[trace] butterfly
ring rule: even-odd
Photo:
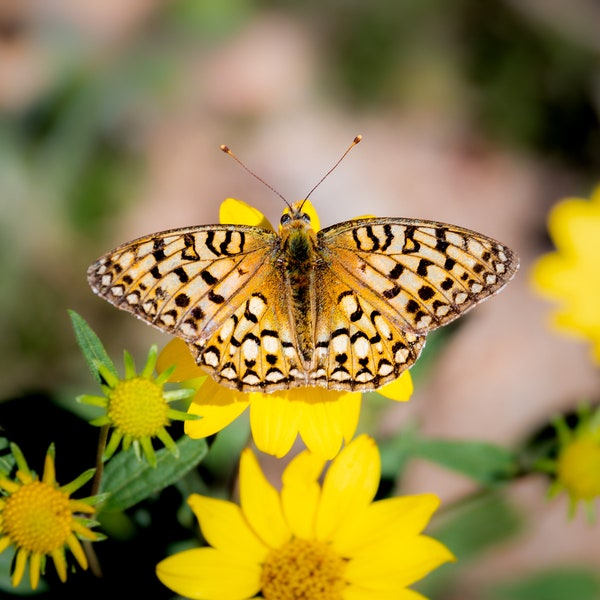
[[[266,392],[314,385],[335,390],[370,391],[396,379],[417,360],[429,332],[449,323],[503,288],[518,270],[518,258],[508,247],[475,231],[434,221],[400,218],[365,218],[342,222],[315,233],[308,213],[302,210],[307,199],[291,204],[238,160],[226,146],[220,148],[285,201],[289,209],[281,218],[279,232],[248,225],[206,225],[164,231],[128,242],[99,258],[88,270],[88,280],[94,293],[161,330],[185,339],[198,364],[222,385],[246,392]],[[328,176],[361,138],[357,136],[343,155],[307,196]]]

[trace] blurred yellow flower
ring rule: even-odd
[[[534,286],[540,294],[558,302],[559,305],[552,318],[553,325],[562,331],[590,340],[592,344],[594,361],[600,364],[600,306],[597,301],[600,296],[600,185],[594,191],[590,199],[569,198],[560,202],[551,210],[548,220],[549,232],[557,250],[539,258],[532,271],[532,279]]]
[[[570,516],[574,515],[579,502],[584,502],[591,522],[595,519],[594,503],[600,496],[600,408],[593,413],[585,406],[579,411],[579,423],[574,429],[570,428],[564,419],[558,419],[555,423],[560,445],[557,459],[550,462],[546,469],[554,475],[555,480],[550,489],[551,498],[564,490],[568,494],[570,501]]]
[[[163,350],[158,358],[157,369],[159,373],[171,365],[177,365],[169,381],[185,381],[196,379],[197,391],[189,408],[189,413],[202,418],[185,422],[185,431],[191,438],[202,438],[216,433],[228,425],[250,407],[250,422],[254,440],[259,450],[280,457],[286,455],[299,435],[310,450],[327,459],[333,458],[344,442],[350,441],[355,433],[359,418],[362,393],[330,391],[320,388],[300,388],[267,394],[237,392],[217,384],[196,365],[185,343],[179,339],[173,339]],[[262,214],[251,206],[238,200],[228,199],[221,204],[220,222],[271,227]],[[406,370],[398,379],[380,388],[377,392],[388,398],[399,401],[407,401],[414,391],[410,373]],[[309,201],[303,204],[303,210],[310,216],[313,227],[319,229],[319,218]]]
[[[269,600],[316,598],[323,600],[424,600],[423,596],[408,587],[445,562],[454,560],[454,556],[444,545],[421,533],[439,504],[438,498],[431,494],[391,498],[373,502],[380,478],[380,459],[377,446],[369,436],[361,435],[342,450],[329,466],[321,486],[318,482],[326,462],[306,450],[289,462],[282,476],[282,488],[279,492],[268,482],[251,450],[244,450],[240,464],[240,505],[222,500],[194,494],[187,500],[198,519],[203,535],[210,547],[191,549],[166,558],[157,565],[157,577],[168,587],[184,597],[207,600],[244,600],[260,596]]]
[[[0,554],[12,546],[16,551],[11,582],[14,587],[21,582],[28,562],[30,582],[32,589],[37,588],[41,574],[45,572],[46,558],[52,558],[60,580],[65,583],[67,576],[67,562],[64,549],[68,548],[83,569],[87,569],[89,563],[78,539],[96,541],[104,537],[89,528],[96,523],[82,515],[92,516],[96,510],[93,506],[96,498],[73,500],[69,496],[86,483],[94,474],[94,469],[89,470],[67,485],[59,486],[55,478],[54,449],[52,445],[46,455],[43,475],[41,480],[30,470],[25,459],[17,445],[10,444],[17,466],[16,479],[9,478],[7,473],[0,473]]]

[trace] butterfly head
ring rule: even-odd
[[[310,226],[311,224],[311,219],[310,215],[302,210],[302,206],[305,200],[294,202],[282,215],[280,222],[280,226],[285,226],[289,224],[293,221],[300,221],[305,223]]]
[[[319,218],[310,201],[304,200],[300,200],[288,206],[288,207],[282,215],[280,221],[280,231],[293,229],[310,230],[317,232],[320,228]]]

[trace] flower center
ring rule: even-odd
[[[343,576],[345,565],[344,559],[334,552],[328,544],[318,541],[311,541],[296,539],[271,552],[265,562],[261,576],[262,594],[266,600],[342,600],[345,583]]]
[[[115,388],[110,392],[107,413],[113,425],[123,433],[137,439],[147,436],[156,436],[164,426],[168,425],[168,405],[163,396],[162,388],[153,381],[142,377],[137,377],[132,379],[119,381]]]
[[[590,435],[575,440],[565,446],[559,457],[557,472],[558,478],[569,491],[573,497],[583,500],[589,500],[600,495],[600,442]]]
[[[34,481],[24,485],[6,499],[6,504],[3,511],[3,528],[6,534],[13,542],[15,546],[23,548],[33,553],[48,554],[64,546],[72,530],[72,515],[69,505],[69,498],[66,494],[46,483],[39,481]]]

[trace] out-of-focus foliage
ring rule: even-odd
[[[595,88],[599,62],[598,48],[589,47],[585,38],[577,39],[569,27],[562,32],[556,23],[537,20],[506,0],[448,2],[444,0],[398,2],[383,0],[367,3],[328,1],[301,3],[298,11],[320,23],[321,41],[334,84],[346,100],[369,110],[383,105],[401,108],[408,104],[417,103],[470,113],[474,125],[499,141],[577,165],[592,168],[600,164],[600,119]]]

